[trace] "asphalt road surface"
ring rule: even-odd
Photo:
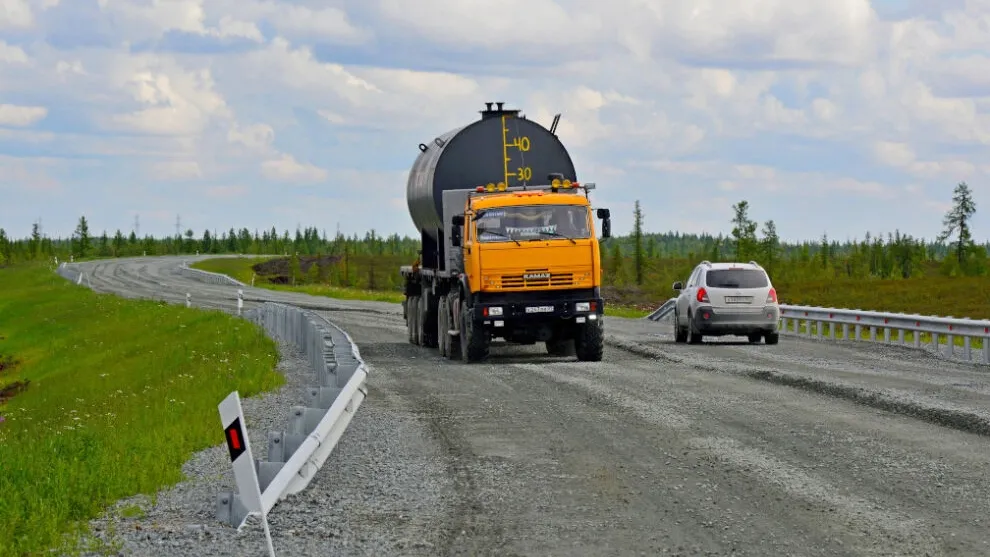
[[[606,317],[609,343],[602,363],[585,363],[547,356],[542,347],[494,347],[490,361],[470,365],[444,360],[431,350],[409,345],[399,305],[339,300],[245,288],[246,308],[268,299],[314,308],[350,333],[370,369],[369,394],[338,447],[301,498],[277,504],[270,518],[277,547],[290,554],[405,555],[990,555],[990,444],[985,417],[990,404],[990,374],[985,367],[949,362],[913,349],[816,341],[784,336],[778,346],[750,345],[732,340],[708,341],[701,346],[674,345],[668,324]],[[196,305],[236,308],[235,287],[206,285],[176,274],[177,258],[144,258],[82,264],[95,290],[182,302],[189,291]],[[218,539],[231,540],[219,528],[212,543],[200,537],[175,554],[223,554]],[[200,496],[209,509],[215,492]]]

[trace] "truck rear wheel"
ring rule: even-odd
[[[418,296],[411,296],[407,298],[407,325],[409,336],[409,342],[415,345],[419,345],[418,334],[419,327],[417,321],[419,302]]]
[[[474,329],[470,321],[467,316],[469,312],[463,308],[461,312],[460,335],[460,344],[462,360],[468,363],[477,362],[486,358],[489,353],[489,339],[486,331]]]
[[[437,330],[435,305],[435,297],[431,292],[426,291],[419,297],[418,304],[418,336],[419,344],[426,347],[433,348],[437,347],[437,339],[436,332]],[[434,308],[429,307],[433,304]]]
[[[575,352],[579,361],[601,361],[603,357],[604,345],[604,337],[603,324],[599,319],[595,321],[590,321],[580,326],[578,333],[574,341],[575,348]]]
[[[438,303],[437,320],[437,329],[438,349],[441,357],[450,357],[450,335],[447,333],[450,328],[448,298],[445,296],[441,296]]]

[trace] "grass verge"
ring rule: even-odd
[[[261,258],[239,257],[237,258],[226,258],[206,259],[190,264],[190,267],[212,272],[225,274],[246,284],[251,284],[251,280],[255,277],[255,286],[278,291],[296,292],[344,300],[355,300],[400,303],[404,300],[404,294],[398,290],[370,289],[339,287],[322,284],[308,284],[294,285],[274,284],[265,277],[257,276],[252,266],[272,258]],[[610,316],[636,318],[643,317],[649,313],[640,307],[619,305],[607,303],[605,307],[605,313]],[[356,274],[364,274],[363,270],[357,269]],[[398,274],[398,266],[394,271]]]
[[[0,353],[17,363],[0,370],[0,387],[20,382],[28,386],[0,405],[0,463],[0,545],[8,555],[40,554],[53,547],[68,552],[78,548],[89,519],[96,517],[117,500],[140,493],[151,494],[183,479],[181,467],[194,452],[223,442],[216,405],[233,389],[245,397],[281,386],[283,378],[273,370],[278,358],[277,345],[254,325],[223,313],[193,310],[151,301],[127,300],[110,295],[101,295],[70,283],[39,263],[0,268]]]

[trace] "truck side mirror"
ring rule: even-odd
[[[609,238],[611,237],[611,233],[610,210],[606,208],[600,208],[596,210],[596,216],[603,221],[602,224],[602,239]]]
[[[465,219],[464,215],[455,215],[451,218],[451,222],[454,227],[459,227],[464,225]]]
[[[673,290],[678,291],[682,290],[683,286],[682,282],[678,281],[673,283],[672,288]]]

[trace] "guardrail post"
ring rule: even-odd
[[[954,340],[955,336],[951,334],[947,334],[947,354],[950,358],[955,354]]]
[[[964,340],[964,344],[963,348],[964,354],[966,360],[970,361],[972,360],[971,343],[971,337],[965,335]]]
[[[877,327],[871,325],[869,331],[870,329],[870,341],[872,342],[876,342]]]
[[[983,363],[990,365],[990,335],[982,337],[983,357]]]
[[[855,336],[854,340],[858,342],[859,341],[861,340],[862,331],[862,327],[858,322],[855,326]]]

